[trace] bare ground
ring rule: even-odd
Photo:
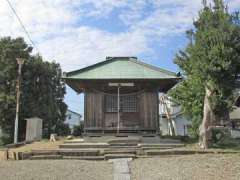
[[[59,149],[59,145],[64,143],[64,138],[61,139],[58,139],[60,140],[54,142],[50,142],[50,141],[46,139],[28,144],[15,148],[10,148],[9,151],[9,157],[10,159],[14,159],[13,151],[14,152],[28,152],[32,150],[54,150]]]
[[[3,180],[113,180],[112,171],[112,164],[105,161],[95,161],[61,160],[25,160],[23,161],[0,161],[0,179]]]
[[[240,180],[240,154],[230,154],[226,155],[220,154],[216,155],[212,154],[201,155],[196,155],[173,156],[169,157],[160,157],[140,159],[135,160],[131,164],[131,171],[133,180]]]
[[[54,149],[58,149],[58,147],[61,143],[62,145],[64,141],[64,139],[60,139],[60,140],[53,142],[48,141],[50,140],[45,140],[34,142],[30,144],[27,144],[23,146],[15,148],[11,148],[10,150],[17,152],[19,151],[20,152],[28,151],[36,149],[49,150],[50,148],[50,150]]]

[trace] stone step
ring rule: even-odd
[[[116,146],[121,146],[119,147],[124,146],[138,146],[138,143],[135,143],[129,142],[127,143],[111,143],[110,145],[111,147]]]
[[[172,148],[180,147],[184,147],[184,144],[177,143],[173,144],[175,143],[170,144],[166,143],[143,143],[138,145],[141,147],[174,147]]]
[[[127,158],[136,158],[136,155],[134,154],[105,154],[104,156],[106,160],[112,159]]]
[[[33,155],[37,155],[35,156],[40,155],[58,155],[58,150],[44,150],[38,149],[40,150],[31,150],[31,154]]]
[[[63,159],[74,160],[92,160],[96,161],[101,160],[105,160],[105,157],[103,156],[63,156]]]
[[[142,137],[152,138],[153,137],[157,137],[157,135],[155,134],[143,134]]]
[[[60,149],[58,152],[59,155],[68,156],[98,156],[100,153],[100,151],[96,149]]]
[[[172,149],[176,147],[164,146],[162,147],[141,147],[142,150],[161,150]]]
[[[28,159],[33,160],[40,160],[55,159],[62,159],[63,158],[62,155],[34,155],[32,156]]]
[[[105,151],[104,149],[104,154],[136,154],[136,149],[106,149]]]
[[[146,149],[145,154],[150,156],[159,155],[185,155],[192,154],[196,154],[196,153],[195,151],[187,150],[147,150]]]
[[[33,150],[31,151],[31,155],[37,156],[38,155],[56,155],[73,156],[95,156],[99,155],[100,151],[96,149],[61,149],[57,150]]]
[[[138,146],[130,146],[126,145],[122,145],[120,146],[111,146],[108,148],[113,149],[140,149],[140,147]]]
[[[181,140],[177,139],[164,138],[160,138],[159,141],[159,143],[169,143],[167,144],[176,143],[181,143]]]
[[[138,144],[140,142],[140,138],[130,138],[126,137],[128,138],[121,138],[111,139],[107,142],[111,145],[116,144]]]
[[[65,139],[64,144],[77,143],[84,143],[84,139],[74,139],[72,140],[66,140]]]
[[[68,149],[74,149],[89,148],[108,148],[109,146],[109,144],[107,143],[71,143],[67,144],[63,144],[59,145],[60,150],[61,148]]]

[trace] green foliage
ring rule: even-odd
[[[193,137],[197,137],[198,135],[198,128],[201,122],[202,118],[203,101],[204,95],[204,88],[201,83],[200,83],[198,78],[194,79],[196,80],[188,81],[184,81],[180,83],[179,84],[176,88],[172,89],[169,93],[175,100],[181,104],[184,114],[189,118],[186,118],[192,121],[192,125],[190,129],[189,130],[190,135]]]
[[[229,129],[212,129],[212,142],[213,140],[211,147],[213,148],[230,149],[228,148],[235,149],[240,149],[240,141],[239,139],[235,139],[231,137],[231,133]]]
[[[80,123],[80,125],[75,125],[73,128],[73,134],[74,136],[78,136],[82,135],[82,134],[84,127],[83,123]]]
[[[30,57],[30,53],[32,49],[32,48],[27,45],[22,38],[12,39],[8,37],[0,40],[0,126],[3,130],[4,133],[9,134],[11,138],[13,134],[14,125],[13,127],[15,115],[15,90],[17,75],[17,66],[16,59],[17,57],[21,57],[27,59]]]
[[[23,117],[27,115],[28,117],[37,116],[43,119],[43,126],[45,130],[44,132],[44,136],[47,137],[52,133],[56,133],[61,130],[58,129],[59,125],[63,127],[63,123],[65,119],[65,115],[67,108],[66,104],[63,101],[64,96],[65,92],[65,84],[61,80],[61,74],[62,74],[61,70],[60,65],[54,62],[44,62],[40,56],[33,56],[25,65],[23,71],[22,91],[23,93],[21,97],[23,106],[27,106],[29,108],[24,108],[21,112]]]
[[[212,139],[213,143],[217,144],[222,142],[224,139],[225,138],[230,138],[231,136],[231,135],[228,129],[212,129]]]
[[[212,110],[218,118],[222,117],[231,110],[233,99],[233,91],[235,88],[235,84],[236,78],[240,71],[240,28],[236,23],[236,16],[234,16],[234,22],[232,17],[225,8],[222,0],[214,0],[214,7],[207,6],[206,2],[204,3],[204,7],[202,11],[200,11],[198,20],[194,22],[194,28],[191,32],[190,42],[184,51],[181,51],[176,55],[175,62],[180,68],[182,72],[184,81],[171,91],[169,94],[181,104],[185,113],[192,119],[193,125],[193,131],[197,132],[198,127],[201,122],[203,114],[203,109],[205,92],[205,88],[208,88],[212,93],[210,100]],[[189,30],[187,34],[189,36]]]
[[[13,136],[15,113],[16,102],[15,98],[16,94],[17,65],[16,58],[24,58],[25,62],[22,69],[22,73],[20,114],[20,123],[19,121],[20,128],[24,123],[24,118],[27,118],[35,116],[42,118],[46,136],[57,131],[56,128],[62,125],[65,119],[65,114],[67,107],[63,100],[65,92],[65,85],[61,80],[61,70],[60,65],[54,62],[49,62],[43,61],[41,56],[37,55],[31,55],[32,48],[27,45],[22,38],[12,39],[9,37],[0,39],[0,124],[5,134],[9,135],[11,140]]]
[[[56,133],[60,136],[66,136],[71,134],[71,130],[68,124],[62,123],[61,123],[57,125],[56,128],[55,133]]]
[[[7,135],[4,135],[0,137],[0,146],[4,146],[6,144],[11,144],[12,142],[11,138]]]

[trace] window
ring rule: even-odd
[[[132,95],[128,95],[130,96],[121,96],[120,101],[121,99],[120,103],[121,101],[121,108],[122,112],[135,112],[137,111],[137,107],[136,98],[137,100],[136,96]]]
[[[118,104],[117,96],[113,95],[106,95],[105,98],[105,108],[106,112],[118,112],[118,106],[117,102]]]
[[[120,112],[137,112],[137,99],[136,95],[123,95],[125,96],[120,96]],[[105,111],[108,112],[118,112],[118,99],[117,95],[106,95],[105,98]]]

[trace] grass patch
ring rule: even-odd
[[[209,150],[227,150],[240,151],[240,139],[226,138],[222,139],[221,141],[212,143],[212,144],[209,148]],[[199,144],[199,143],[198,139],[194,138],[189,138],[188,140],[183,143],[185,143],[185,147],[188,149],[198,149],[196,150],[200,149]]]
[[[215,148],[219,149],[223,149],[236,150],[240,150],[240,140],[238,139],[226,139],[228,140],[224,140],[221,142],[217,143],[213,143],[211,147],[212,148],[217,149]]]

